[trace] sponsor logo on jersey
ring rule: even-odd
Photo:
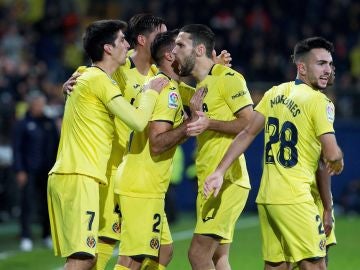
[[[231,97],[233,99],[235,99],[245,95],[247,92],[248,91],[242,91],[244,90],[240,91]]]
[[[150,246],[153,250],[154,249],[158,250],[160,246],[160,243],[158,238],[156,237],[155,237],[151,239],[150,242]]]
[[[322,239],[321,241],[320,239],[319,246],[320,250],[322,250],[322,251],[326,249],[326,239]]]
[[[114,222],[112,226],[112,228],[113,232],[118,233],[120,233],[121,229],[120,223],[118,222]]]
[[[179,95],[175,92],[170,92],[168,98],[168,107],[173,109],[177,109],[179,105]]]
[[[203,222],[205,223],[210,220],[213,220],[215,218],[213,217],[204,217],[206,218],[202,218]]]
[[[234,76],[235,73],[233,72],[228,72],[224,75],[227,76]]]
[[[86,240],[86,242],[87,246],[91,248],[95,248],[96,244],[96,240],[95,240],[94,236],[90,235],[92,236],[88,236]]]
[[[330,123],[334,122],[335,116],[335,109],[333,104],[331,103],[329,103],[326,108],[326,112],[328,120],[330,121],[328,122],[332,122]]]

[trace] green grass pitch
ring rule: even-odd
[[[18,251],[17,224],[12,223],[8,224],[0,224],[0,269],[18,270],[22,269],[31,270],[45,269],[48,270],[61,270],[64,263],[64,259],[58,258],[53,255],[52,251],[43,248],[39,239],[35,243],[35,249],[31,252],[26,253]],[[261,257],[260,231],[257,217],[255,216],[244,216],[239,219],[230,253],[230,262],[233,270],[252,270],[263,269],[263,263]],[[360,217],[337,217],[336,222],[336,233],[338,244],[330,249],[330,253],[329,270],[353,270],[360,269],[360,258],[359,254],[360,246]],[[194,221],[193,217],[186,213],[177,224],[171,226],[174,240],[174,254],[173,259],[167,269],[170,270],[190,270],[191,268],[187,259],[187,250],[190,243]],[[112,269],[116,261],[115,255],[109,263],[107,269]],[[35,230],[38,236],[39,228],[35,226]]]

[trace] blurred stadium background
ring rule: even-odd
[[[290,57],[294,45],[299,39],[320,34],[335,44],[334,62],[336,67],[336,84],[325,92],[336,104],[336,117],[335,125],[338,141],[345,154],[345,170],[341,176],[334,177],[332,188],[339,222],[338,231],[339,248],[334,249],[333,254],[337,259],[342,253],[348,260],[339,262],[354,262],[353,267],[346,268],[344,264],[333,269],[357,269],[360,261],[351,255],[349,241],[358,244],[360,239],[356,239],[350,236],[359,235],[360,187],[360,154],[360,2],[348,0],[315,0],[293,1],[270,0],[256,1],[199,0],[165,1],[157,0],[149,1],[131,0],[0,0],[0,244],[0,269],[25,269],[20,266],[16,268],[16,258],[20,256],[19,260],[28,263],[31,256],[17,254],[18,238],[17,219],[19,215],[19,194],[12,171],[12,134],[14,122],[23,115],[26,110],[25,96],[33,90],[44,92],[48,99],[46,113],[60,122],[64,103],[61,88],[62,84],[78,66],[88,63],[82,49],[81,37],[84,27],[93,20],[107,18],[119,18],[127,21],[134,13],[149,12],[162,17],[166,20],[168,29],[178,28],[187,23],[203,23],[211,26],[217,36],[216,46],[218,50],[227,49],[232,53],[233,67],[242,73],[246,79],[255,104],[265,91],[275,84],[294,79],[296,71],[291,62]],[[254,202],[261,175],[262,137],[258,137],[246,154],[247,162],[253,188],[246,207],[246,213],[251,214],[256,210]],[[182,212],[192,213],[194,208],[196,184],[190,173],[184,173],[182,181],[175,186],[178,206]],[[185,156],[185,172],[193,163],[194,140],[190,140],[183,145]],[[185,214],[184,222],[188,225],[179,225],[179,231],[191,229],[192,214]],[[53,260],[51,253],[46,251],[37,251],[40,259],[47,261],[44,257],[51,257],[49,261]],[[46,266],[33,269],[53,269],[62,262],[56,261]],[[245,256],[238,257],[233,247],[233,261],[246,260]],[[254,251],[260,261],[260,244],[256,245]],[[244,267],[241,269],[260,269],[261,262],[253,266]],[[255,230],[253,241],[259,241],[258,229]],[[342,245],[350,250],[336,254]],[[186,262],[185,247],[181,259]],[[243,237],[244,244],[253,240]],[[188,269],[180,267],[170,269]],[[351,223],[347,216],[351,215]]]

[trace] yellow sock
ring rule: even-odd
[[[113,250],[115,246],[115,244],[111,244],[100,242],[97,245],[97,259],[95,267],[94,266],[93,270],[104,270],[113,253]]]
[[[145,258],[143,262],[142,263],[140,270],[165,270],[166,268],[165,266],[160,264],[149,258]]]
[[[116,264],[114,268],[114,270],[129,270],[131,269],[124,266],[117,264]]]

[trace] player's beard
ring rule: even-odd
[[[190,55],[185,57],[183,61],[183,64],[178,63],[178,74],[183,77],[191,75],[191,73],[195,65],[196,55],[194,50],[193,49]]]
[[[326,88],[327,84],[326,83],[323,87],[320,82],[320,77],[317,77],[313,75],[312,74],[309,78],[309,82],[310,82],[312,88],[315,89],[324,90]]]

